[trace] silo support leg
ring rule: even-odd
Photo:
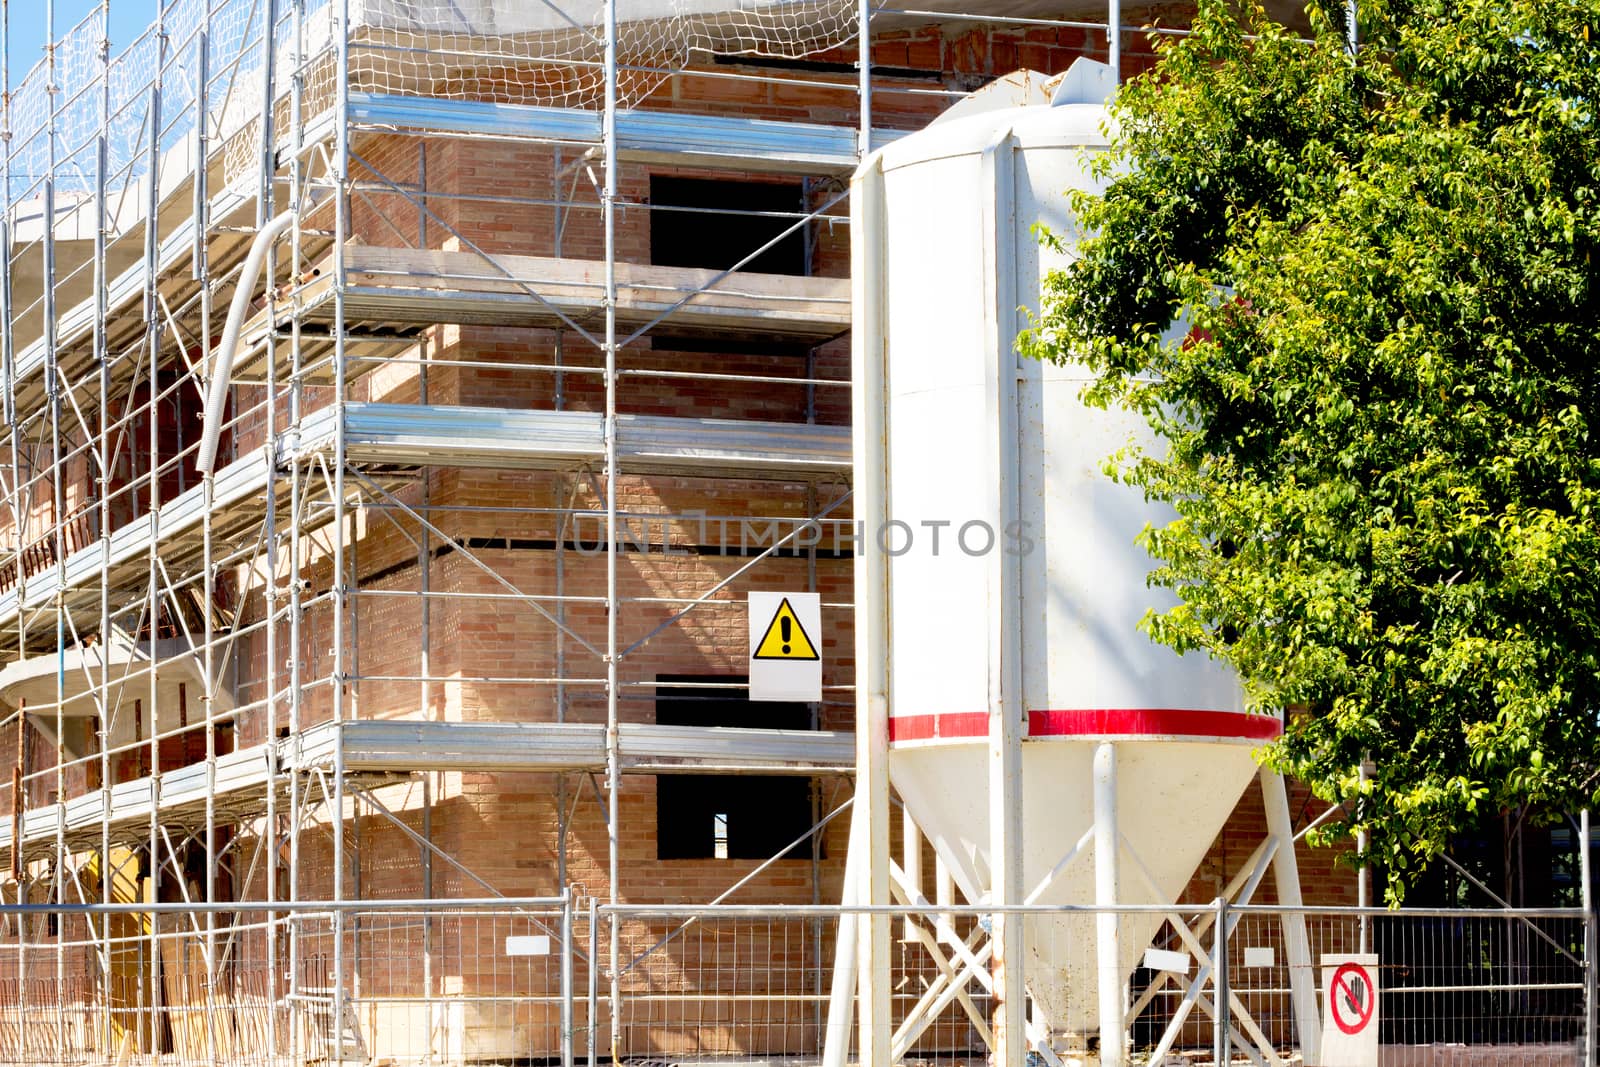
[[[1263,839],[1220,894],[1235,904],[1248,903],[1254,886],[1270,867],[1272,838]],[[1132,1004],[1127,1014],[1130,1024],[1138,1020],[1142,1014],[1161,993],[1167,982],[1176,976],[1169,972],[1160,972]],[[1207,917],[1196,924],[1192,931],[1195,937],[1203,936],[1210,928],[1211,918]],[[1249,882],[1251,891],[1240,893]],[[1125,840],[1124,846],[1137,858]],[[1150,1062],[1156,1062],[1157,1057],[1152,1057]]]
[[[1054,881],[1075,863],[1079,856],[1089,849],[1097,833],[1096,826],[1091,826],[1068,853],[1067,852],[1033,889],[1023,902],[1028,905],[1036,904],[1048,890]]]
[[[1051,1028],[1048,1021],[1038,1009],[1037,1005],[1032,1005],[1028,1025],[1028,1032],[1031,1050],[1035,1051],[1045,1067],[1065,1067],[1064,1061],[1058,1056],[1050,1044]]]
[[[1102,743],[1096,750],[1093,763],[1095,836],[1094,843],[1096,906],[1103,909],[1114,908],[1120,901],[1119,874],[1119,852],[1120,836],[1117,819],[1116,747],[1110,743]],[[1120,956],[1120,918],[1115,911],[1101,911],[1096,916],[1097,937],[1096,941],[1100,1040],[1099,1054],[1101,1067],[1125,1067],[1125,1018]]]
[[[1020,978],[1023,966],[1021,946],[1021,916],[1003,912],[993,914],[991,969],[994,1005],[994,1047],[990,1062],[993,1067],[1024,1067],[1027,1048],[1025,993]]]
[[[835,957],[824,1042],[823,1067],[845,1067],[849,1053],[857,979],[858,945],[857,914],[848,911],[840,913],[835,948]],[[859,842],[863,821],[852,812],[841,903],[847,907],[857,903],[861,848]]]
[[[962,970],[958,973],[955,968],[955,961],[944,956],[931,934],[919,924],[911,927],[915,936],[911,939],[923,946],[940,972],[905,1018],[891,1041],[891,1061],[898,1062],[903,1058],[915,1041],[952,1001],[959,1004],[987,1048],[994,1049],[994,1037],[984,1016],[967,992],[968,981],[977,980],[981,983],[984,961],[975,956],[970,962],[961,960]]]
[[[1285,911],[1282,915],[1283,934],[1286,954],[1288,958],[1291,998],[1303,1061],[1309,1067],[1319,1064],[1321,1026],[1317,1000],[1318,996],[1304,914],[1296,911]],[[1284,783],[1280,775],[1263,766],[1259,774],[1269,834],[1279,842],[1272,863],[1278,903],[1286,908],[1295,909],[1303,906],[1292,826]]]
[[[1193,980],[1174,975],[1185,987],[1185,996],[1174,1013],[1163,1038],[1147,1058],[1148,1063],[1159,1064],[1172,1046],[1192,1008],[1198,1006],[1215,1019],[1212,1001],[1203,994],[1205,983],[1213,978],[1213,952],[1200,939],[1213,928],[1213,915],[1190,927],[1175,910],[1168,915],[1168,920],[1184,945],[1201,966]],[[1252,856],[1252,860],[1237,876],[1221,896],[1225,899],[1236,892],[1235,905],[1247,904],[1260,884],[1277,849],[1276,839],[1269,836]],[[1238,1024],[1232,1035],[1236,1044],[1240,1042],[1240,1030],[1255,1043],[1263,1062],[1278,1062],[1273,1046],[1236,993],[1228,990],[1226,1004]],[[1134,872],[1139,875],[1153,900],[1163,900],[1164,896],[1154,877],[1135,850],[1124,841],[1124,847]],[[1225,943],[1238,925],[1242,913],[1233,912],[1228,915],[1226,934],[1219,940]]]
[[[900,1060],[921,1035],[957,997],[959,990],[964,990],[968,983],[975,981],[992,994],[992,980],[987,980],[984,970],[988,965],[993,949],[993,941],[988,941],[975,950],[972,962],[963,962],[961,970],[949,981],[940,976],[907,1015],[901,1027],[893,1036],[891,1060]],[[980,1031],[985,1043],[992,1051],[994,1047],[994,1034],[986,1028]]]

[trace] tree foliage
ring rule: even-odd
[[[1361,0],[1361,50],[1350,55],[1338,17],[1313,9],[1309,41],[1221,0],[1202,0],[1192,35],[1167,42],[1159,66],[1120,92],[1103,196],[1079,198],[1086,239],[1073,265],[1051,277],[1041,318],[1021,346],[1041,358],[1084,360],[1097,377],[1090,398],[1143,410],[1168,448],[1120,457],[1117,474],[1177,507],[1178,520],[1145,533],[1157,584],[1177,591],[1181,604],[1145,620],[1152,637],[1179,650],[1203,649],[1237,666],[1256,710],[1296,710],[1268,760],[1348,809],[1341,831],[1369,830],[1371,859],[1388,873],[1390,898],[1446,846],[1452,828],[1521,804],[1552,812],[1590,804],[1600,780],[1600,294],[1592,261],[1600,231],[1600,0]],[[1194,329],[1178,342],[1167,325],[1182,316]],[[1362,787],[1357,768],[1367,755],[1376,774]]]

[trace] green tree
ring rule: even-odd
[[[1388,874],[1390,899],[1446,846],[1452,829],[1514,805],[1556,812],[1592,803],[1600,780],[1600,291],[1591,262],[1600,232],[1600,0],[1362,0],[1360,53],[1349,54],[1339,12],[1313,10],[1310,40],[1222,0],[1202,0],[1192,36],[1168,40],[1159,66],[1120,91],[1103,195],[1077,203],[1087,238],[1071,266],[1050,278],[1039,322],[1020,344],[1036,357],[1083,360],[1097,376],[1089,398],[1142,410],[1167,447],[1118,457],[1117,475],[1175,506],[1180,517],[1143,537],[1157,564],[1150,581],[1178,592],[1180,606],[1145,620],[1152,637],[1179,650],[1204,650],[1236,666],[1257,711],[1298,710],[1268,761],[1349,809],[1339,831],[1369,830],[1371,859]],[[1377,769],[1364,788],[1356,770],[1366,753]],[[1193,328],[1181,341],[1166,327],[1179,317]]]

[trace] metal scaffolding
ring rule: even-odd
[[[1077,32],[1080,52],[1118,57],[1119,6],[1024,18],[997,4],[944,13],[834,0],[748,5],[649,0],[513,5],[402,0],[170,0],[135,42],[108,42],[109,0],[62,34],[47,0],[44,57],[19,77],[4,70],[0,381],[8,461],[0,475],[0,700],[10,709],[11,819],[0,830],[16,904],[159,904],[136,921],[151,948],[129,965],[111,949],[128,931],[101,913],[79,959],[60,937],[21,922],[3,933],[13,1061],[72,1062],[70,1048],[29,1049],[30,995],[64,1013],[66,994],[30,993],[29,976],[49,972],[64,991],[72,968],[125,977],[141,1002],[212,1012],[243,921],[224,905],[248,899],[255,950],[277,967],[263,996],[318,1001],[329,1058],[344,1058],[347,999],[368,963],[356,902],[391,895],[557,897],[577,882],[610,906],[630,900],[626,774],[771,773],[813,777],[812,821],[825,827],[853,762],[853,676],[843,651],[807,730],[653,725],[647,702],[743,664],[743,592],[759,584],[821,591],[828,626],[849,627],[851,559],[846,178],[868,147],[925,122],[995,69],[993,53],[963,73],[959,56],[862,62],[882,41],[901,50],[926,26],[981,27],[991,50]],[[650,173],[777,178],[801,187],[793,211],[749,211],[770,236],[719,267],[652,262]],[[515,883],[476,868],[493,857],[438,837],[441,804],[473,794],[464,776],[553,774],[551,864]],[[612,1053],[619,1052],[624,978],[645,951],[614,917],[606,930]],[[179,1039],[121,1029],[110,1016],[84,1040],[104,1054],[158,1052]],[[751,270],[763,255],[798,237],[806,269],[788,277]],[[207,1063],[246,1058],[208,1022],[186,1047]],[[431,911],[421,948],[428,997],[442,987],[432,951],[446,935]],[[267,1029],[260,1062],[305,1052],[305,1034]],[[175,990],[173,956],[193,943],[204,980]],[[823,900],[824,850],[812,844],[804,903]],[[576,858],[572,828],[585,817],[604,832]],[[316,901],[332,905],[313,939],[302,916]],[[671,206],[712,220],[737,208]]]

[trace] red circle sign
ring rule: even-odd
[[[1359,964],[1346,962],[1334,970],[1329,990],[1331,1018],[1339,1029],[1347,1035],[1355,1035],[1362,1031],[1371,1020],[1376,1004],[1375,985],[1367,971]]]

